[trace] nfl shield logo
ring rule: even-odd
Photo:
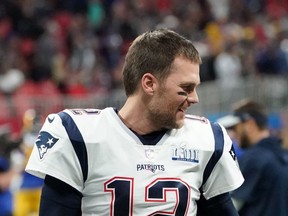
[[[154,150],[149,148],[150,149],[145,149],[145,156],[150,159],[154,158]]]

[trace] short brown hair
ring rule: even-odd
[[[163,80],[169,75],[172,63],[176,57],[181,56],[199,64],[201,63],[201,59],[198,52],[192,43],[192,42],[175,32],[171,30],[165,29],[161,29],[144,33],[135,39],[130,47],[126,56],[124,65],[123,70],[123,78],[125,91],[127,96],[132,95],[135,91],[142,77],[145,73],[149,72],[154,75],[157,79]]]

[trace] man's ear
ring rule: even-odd
[[[141,83],[143,90],[146,94],[153,95],[156,88],[157,88],[158,82],[157,78],[153,75],[150,73],[146,73],[142,76]]]

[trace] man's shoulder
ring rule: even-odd
[[[216,127],[213,127],[214,123],[215,122],[212,122],[208,119],[206,117],[194,115],[185,115],[185,119],[184,128],[189,131],[195,133],[200,133],[202,135],[207,132],[212,133],[212,129]],[[219,124],[219,128],[222,130],[221,126]]]
[[[195,123],[208,124],[209,122],[209,121],[206,117],[202,116],[194,115],[190,114],[186,114],[185,117],[186,122],[191,123]]]
[[[65,121],[65,120],[70,119],[74,120],[75,122],[82,121],[94,121],[101,118],[109,113],[109,109],[107,108],[103,109],[91,108],[74,108],[72,109],[67,109],[63,110],[58,113],[57,113],[60,118]],[[111,113],[111,110],[110,111]]]
[[[52,113],[47,116],[45,123],[45,128],[57,127],[62,124],[65,128],[75,127],[73,126],[77,125],[77,127],[82,127],[87,128],[87,126],[88,122],[91,126],[92,121],[94,123],[101,122],[101,117],[103,115],[105,108],[104,110],[98,109],[94,109],[77,108],[73,109],[65,109],[57,113]]]
[[[73,108],[71,109],[67,109],[63,110],[57,114],[60,115],[62,114],[60,113],[65,113],[72,117],[77,117],[79,118],[87,116],[95,116],[101,114],[103,110],[102,109],[92,108]]]
[[[57,114],[57,119],[58,119],[57,123],[65,127],[66,130],[75,130],[76,128],[83,132],[85,131],[85,134],[89,133],[89,131],[99,131],[108,130],[112,128],[110,127],[119,127],[116,116],[117,116],[116,112],[115,111],[112,107],[107,107],[109,108],[101,109],[82,108],[76,109],[66,109],[62,111]]]

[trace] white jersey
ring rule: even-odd
[[[242,184],[243,178],[238,166],[233,150],[231,141],[223,127],[218,125],[213,126],[207,119],[188,115],[182,128],[168,131],[156,145],[143,145],[137,136],[121,121],[113,108],[107,108],[102,110],[90,109],[79,109],[65,110],[57,114],[49,114],[41,130],[26,168],[27,172],[43,178],[47,174],[63,181],[75,188],[83,194],[82,203],[82,215],[93,215],[102,216],[113,215],[117,216],[178,215],[186,215],[195,216],[197,211],[196,201],[200,198],[201,191],[206,199],[234,190]]]

